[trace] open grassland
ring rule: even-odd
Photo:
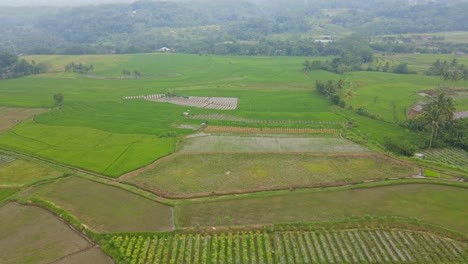
[[[370,150],[351,142],[347,140],[336,137],[306,137],[282,135],[275,136],[273,135],[267,135],[262,137],[258,136],[213,135],[188,138],[180,151],[183,152],[267,152],[352,152],[366,152]]]
[[[32,183],[38,181],[46,179],[58,177],[64,174],[55,168],[36,161],[27,160],[23,159],[17,159],[13,161],[5,164],[0,164],[0,186],[20,186]]]
[[[165,231],[174,229],[173,223],[172,208],[119,188],[103,184],[77,177],[69,177],[50,184],[39,186],[34,189],[30,193],[31,196],[50,202],[68,211],[93,230],[100,232],[129,232],[152,231]]]
[[[150,163],[154,160],[170,153],[173,151],[174,138],[161,138],[149,135],[117,134],[84,127],[54,126],[50,126],[38,124],[31,121],[27,121],[16,127],[12,130],[0,135],[0,144],[9,148],[22,151],[26,153],[36,155],[96,172],[112,176],[117,176],[128,171],[132,170]]]
[[[29,206],[22,206],[14,203],[10,203],[0,207],[0,242],[1,262],[6,264],[27,263],[50,263],[63,257],[77,253],[82,254],[94,247],[91,243],[76,232],[72,230],[63,222],[50,213],[40,208]],[[100,253],[101,257],[94,260],[93,263],[109,263],[102,253]]]
[[[176,207],[178,222],[181,227],[237,225],[247,225],[286,222],[309,221],[320,221],[335,220],[353,216],[361,217],[372,216],[393,216],[409,218],[417,218],[425,222],[468,233],[468,212],[465,207],[468,202],[468,189],[464,188],[427,184],[411,184],[361,189],[326,191],[302,191],[286,193],[282,195],[272,196],[263,196],[240,199],[222,200],[218,201],[188,202]]]
[[[340,185],[353,182],[359,182],[371,179],[377,179],[407,177],[417,174],[417,168],[383,156],[369,153],[341,154],[328,154],[324,153],[318,154],[238,153],[223,153],[207,154],[183,154],[170,156],[161,161],[154,167],[134,176],[125,177],[124,180],[162,193],[179,195],[202,194],[208,195],[212,192],[228,193],[248,191],[257,191],[278,188],[287,188],[291,186],[303,186]]]
[[[0,106],[0,133],[8,130],[24,120],[40,114],[48,110],[47,109],[37,108],[26,108],[6,107]]]
[[[149,236],[125,235],[113,236],[109,242],[118,263],[234,263],[345,263],[463,263],[468,261],[468,246],[464,243],[423,232],[381,228],[379,229],[362,229],[331,231],[326,232],[320,231],[315,232],[299,231],[269,233],[265,232],[255,232],[223,233],[209,235],[193,234],[182,234],[159,236]]]

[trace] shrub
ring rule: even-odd
[[[410,142],[401,138],[393,138],[385,137],[384,140],[384,145],[385,149],[396,154],[407,156],[412,156],[416,150],[416,146],[414,145]]]

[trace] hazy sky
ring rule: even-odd
[[[0,5],[7,6],[17,6],[50,5],[58,5],[62,6],[79,5],[84,5],[102,3],[130,3],[136,1],[134,0],[0,0]]]

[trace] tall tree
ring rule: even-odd
[[[64,101],[64,95],[60,93],[57,93],[56,95],[55,93],[53,97],[56,104],[56,106],[58,106],[60,110],[62,106]]]
[[[437,140],[438,135],[441,128],[443,129],[451,125],[455,109],[454,104],[452,98],[446,96],[445,93],[440,93],[437,97],[433,98],[432,101],[424,106],[421,115],[422,120],[425,127],[430,129],[431,133],[430,134],[429,148],[433,145],[434,141]]]

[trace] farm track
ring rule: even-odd
[[[305,231],[279,231],[271,233],[256,231],[207,234],[179,234],[144,236],[140,235],[117,235],[112,237],[109,243],[116,249],[114,253],[118,254],[117,258],[129,263],[463,263],[468,260],[466,243],[435,236],[426,232],[387,228],[311,232]]]

